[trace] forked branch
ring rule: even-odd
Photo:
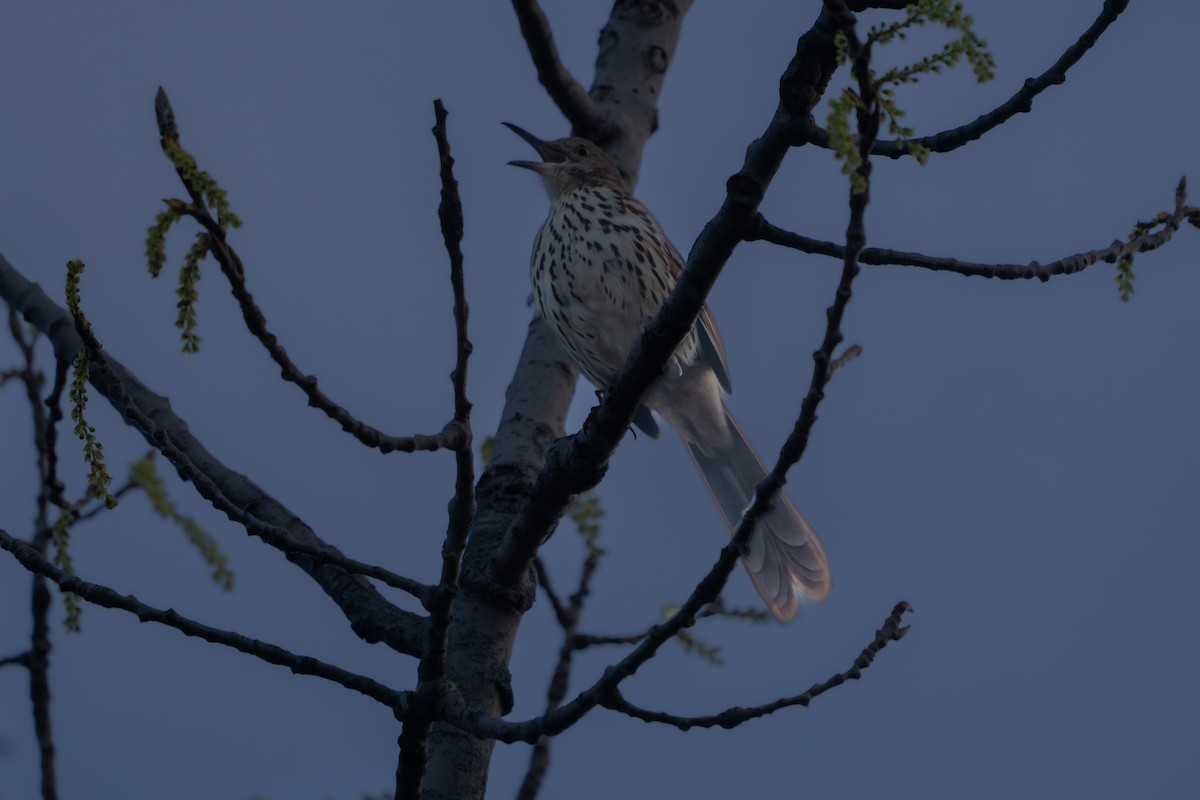
[[[470,447],[470,436],[455,419],[448,422],[440,432],[428,435],[398,436],[387,434],[354,417],[348,410],[336,403],[318,388],[318,379],[301,371],[274,334],[269,331],[265,317],[247,288],[243,262],[227,240],[224,226],[210,212],[203,188],[196,180],[194,169],[184,169],[176,162],[176,170],[191,199],[190,203],[170,202],[169,206],[181,214],[191,217],[204,228],[206,249],[213,254],[230,284],[232,292],[240,307],[247,327],[266,349],[271,357],[280,368],[283,379],[298,386],[307,396],[309,405],[322,411],[363,444],[386,453],[396,451],[408,452],[447,449],[459,450]],[[164,151],[170,155],[179,148],[179,133],[174,113],[165,92],[160,88],[156,96],[156,113]]]
[[[750,720],[762,717],[786,708],[798,706],[807,708],[811,701],[848,681],[860,679],[863,671],[871,665],[879,652],[891,642],[901,640],[907,633],[910,627],[901,625],[904,615],[913,610],[907,602],[898,603],[875,635],[874,640],[865,647],[849,668],[832,676],[825,681],[814,685],[803,693],[764,704],[750,707],[731,707],[713,715],[693,716],[682,716],[644,709],[628,702],[617,689],[601,703],[604,707],[650,723],[663,723],[685,731],[695,728],[721,727],[728,729],[736,727]]]

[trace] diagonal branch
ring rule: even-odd
[[[797,706],[808,708],[811,701],[848,681],[860,679],[863,671],[869,667],[882,649],[892,642],[901,640],[908,632],[909,626],[900,626],[904,615],[912,611],[911,605],[902,601],[896,605],[880,629],[876,631],[874,640],[863,649],[850,668],[835,675],[800,694],[753,707],[731,707],[713,715],[693,716],[681,716],[643,709],[629,702],[616,690],[601,703],[604,707],[650,723],[662,723],[687,731],[693,728],[721,727],[728,729],[736,727],[750,720],[768,715],[782,709]]]
[[[1001,105],[964,125],[935,134],[906,141],[880,140],[871,149],[872,154],[896,158],[911,154],[910,145],[917,144],[939,153],[949,152],[981,137],[1018,114],[1031,111],[1033,99],[1050,87],[1065,82],[1068,70],[1074,66],[1127,7],[1130,0],[1105,0],[1102,10],[1090,27],[1074,42],[1052,66],[1036,78],[1028,78],[1016,93]],[[811,121],[805,127],[804,135],[808,142],[824,148],[830,148],[829,132]]]
[[[1200,207],[1187,205],[1186,178],[1181,178],[1176,190],[1174,211],[1162,216],[1162,228],[1125,242],[1116,240],[1109,247],[1081,252],[1044,264],[1035,261],[1025,264],[981,263],[882,248],[864,248],[860,254],[861,263],[870,265],[911,266],[963,275],[1008,280],[1035,278],[1044,282],[1054,276],[1075,274],[1101,262],[1113,263],[1123,258],[1160,248],[1168,243],[1184,221],[1196,220],[1200,224]],[[746,241],[763,241],[812,254],[843,258],[846,250],[842,245],[797,234],[772,225],[759,215],[746,237]]]
[[[539,582],[552,600],[558,621],[563,630],[563,639],[548,688],[546,711],[551,712],[561,705],[567,694],[575,652],[584,648],[578,646],[576,633],[586,600],[590,592],[591,581],[596,572],[602,553],[595,546],[589,546],[576,590],[565,606],[552,589],[544,567],[539,560],[538,569]],[[533,800],[537,797],[550,763],[550,737],[541,737],[532,748],[528,767],[517,794],[517,800]]]
[[[156,425],[132,400],[114,371],[106,354],[89,327],[77,325],[77,331],[83,340],[93,367],[112,392],[111,399],[123,413],[126,419],[141,431],[172,463],[183,477],[193,483],[199,492],[230,519],[243,526],[247,531],[291,556],[301,556],[339,567],[350,572],[379,580],[387,585],[406,591],[425,603],[429,602],[432,588],[383,568],[346,557],[336,549],[325,544],[297,541],[291,531],[281,526],[267,523],[236,503],[173,442],[169,433]]]
[[[299,656],[277,646],[235,633],[207,626],[184,617],[171,609],[161,610],[145,604],[132,595],[123,595],[108,587],[88,582],[67,574],[49,562],[31,546],[0,530],[0,548],[9,551],[28,571],[48,578],[61,588],[97,605],[126,611],[135,615],[143,622],[156,622],[176,629],[187,635],[232,648],[270,663],[289,668],[293,673],[320,677],[362,694],[393,709],[405,702],[405,695],[368,678],[306,656]]]
[[[31,657],[31,652],[28,651],[12,656],[0,658],[0,667],[9,666],[23,666],[28,667]]]
[[[439,433],[430,435],[400,436],[389,435],[359,420],[319,389],[317,377],[303,373],[291,359],[277,337],[268,330],[265,317],[246,286],[243,262],[226,239],[226,233],[210,213],[201,188],[193,175],[177,166],[176,171],[192,200],[191,204],[179,204],[180,209],[205,229],[209,250],[217,260],[241,309],[247,327],[266,349],[271,357],[280,368],[283,379],[296,385],[307,395],[309,405],[322,411],[362,443],[384,453],[393,452],[431,451],[446,448],[456,450],[470,447],[469,435],[454,421],[447,423]],[[179,133],[174,114],[165,92],[160,88],[156,96],[156,109],[163,149],[168,151],[177,146]]]
[[[264,524],[266,530],[286,532],[288,545],[301,554],[288,557],[310,575],[342,609],[357,634],[368,642],[384,642],[397,651],[412,655],[419,654],[425,621],[417,615],[397,609],[366,581],[346,569],[321,561],[319,555],[340,556],[340,552],[325,543],[297,516],[245,476],[227,467],[190,434],[187,424],[173,412],[168,401],[152,391],[115,359],[107,355],[104,360],[105,369],[92,371],[92,383],[155,448],[171,447],[180,461],[174,465],[182,472],[194,468],[198,489],[227,500],[235,514]],[[68,313],[54,303],[37,285],[29,282],[0,255],[0,296],[47,336],[59,361],[70,363],[83,345]],[[102,380],[106,373],[113,382]]]
[[[537,72],[538,79],[561,112],[571,124],[575,134],[603,145],[615,132],[615,127],[606,120],[600,109],[582,85],[576,81],[562,63],[553,36],[549,21],[536,0],[511,0],[523,36]]]

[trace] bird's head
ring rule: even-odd
[[[580,187],[609,187],[624,191],[626,186],[620,171],[604,150],[587,139],[572,137],[549,141],[541,140],[512,123],[502,123],[531,145],[542,158],[542,162],[520,161],[510,161],[511,165],[529,169],[537,173],[542,179],[550,196],[554,199]]]

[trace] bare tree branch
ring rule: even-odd
[[[372,571],[380,569],[361,564],[348,569],[322,562],[321,558],[344,558],[338,550],[325,543],[292,512],[243,475],[225,466],[191,435],[186,423],[173,413],[167,400],[151,391],[113,357],[105,355],[104,368],[92,371],[91,382],[160,452],[167,448],[180,460],[174,464],[186,478],[189,474],[199,481],[196,488],[209,499],[228,503],[226,511],[259,525],[264,533],[285,532],[289,559],[308,572],[341,608],[357,634],[369,642],[383,642],[400,652],[416,656],[420,651],[425,622],[421,617],[394,607],[363,579],[354,574],[360,567]],[[47,336],[59,360],[70,363],[83,345],[69,315],[48,298],[38,286],[27,281],[0,254],[0,296]]]
[[[36,366],[35,345],[39,333],[35,327],[28,339],[15,309],[9,308],[10,332],[22,355],[24,365],[15,373],[25,388],[32,415],[39,484],[35,520],[38,530],[32,538],[31,546],[38,555],[44,555],[51,541],[50,506],[67,507],[63,485],[57,474],[57,423],[62,419],[61,400],[65,385],[66,369],[64,364],[56,364],[55,384],[45,402],[40,395],[46,377]],[[29,688],[35,735],[38,747],[42,800],[57,800],[56,750],[53,737],[49,675],[49,658],[52,647],[48,618],[51,596],[43,576],[34,575],[31,584],[31,621],[30,648],[23,656],[29,675]]]
[[[550,603],[557,622],[565,630],[571,626],[566,605],[553,587],[547,568],[539,556],[535,558],[534,566],[537,580],[539,585],[545,591],[547,598]]]
[[[277,337],[268,330],[265,317],[255,302],[245,283],[245,269],[239,256],[226,239],[225,231],[210,213],[201,189],[190,174],[176,167],[176,171],[193,202],[181,205],[186,213],[205,229],[209,248],[230,284],[232,293],[239,304],[247,327],[266,349],[281,370],[282,379],[297,385],[307,395],[309,405],[322,411],[363,444],[386,453],[394,451],[431,451],[446,448],[456,450],[470,447],[470,439],[455,421],[448,422],[441,432],[432,435],[398,436],[389,435],[357,419],[344,408],[333,401],[318,388],[318,378],[304,374],[290,358]],[[160,88],[156,96],[156,109],[163,149],[168,150],[178,145],[178,127],[166,93]]]
[[[536,0],[511,0],[528,49],[537,71],[538,79],[572,127],[575,135],[587,138],[602,145],[615,134],[616,128],[606,120],[598,106],[581,84],[577,82],[561,62],[549,21]]]
[[[556,664],[548,687],[546,713],[551,712],[561,704],[567,694],[574,653],[581,648],[576,645],[576,633],[586,600],[590,592],[590,583],[598,567],[601,553],[596,547],[589,547],[582,568],[577,588],[565,607],[553,593],[543,567],[538,567],[539,579],[547,594],[555,598],[555,608],[559,623],[563,629],[563,639]],[[533,746],[528,767],[517,795],[517,800],[534,800],[539,792],[550,763],[550,737],[541,737]]]
[[[449,504],[449,522],[442,550],[442,568],[440,580],[427,606],[430,613],[425,644],[418,667],[418,684],[402,729],[396,781],[396,797],[418,799],[421,794],[421,784],[428,764],[428,743],[434,717],[433,710],[446,678],[446,657],[453,599],[459,589],[462,556],[476,511],[474,488],[474,455],[468,446],[457,450],[455,492]],[[465,295],[463,256],[461,249],[464,221],[446,128],[447,113],[440,99],[434,102],[436,123],[433,130],[439,152],[441,196],[438,212],[445,245],[450,261],[457,348],[456,364],[452,373],[455,401],[454,423],[466,432],[468,444],[471,438],[470,404],[466,395],[467,364],[472,348],[467,329],[469,310]]]
[[[1192,219],[1200,220],[1200,207],[1187,205],[1186,178],[1181,179],[1176,189],[1174,210],[1163,219],[1161,229],[1124,242],[1117,240],[1106,248],[1084,251],[1044,264],[1035,261],[1025,264],[981,263],[882,248],[864,248],[860,255],[861,263],[872,265],[914,266],[935,271],[946,271],[962,275],[1007,280],[1035,278],[1044,282],[1055,276],[1075,274],[1101,262],[1113,263],[1124,257],[1157,249],[1168,243],[1184,221]],[[844,246],[794,233],[772,225],[760,215],[746,235],[746,241],[764,241],[813,254],[844,258]]]
[[[31,652],[27,651],[16,655],[3,658],[0,658],[0,667],[9,666],[23,666],[27,667],[31,656]]]
[[[880,651],[890,643],[902,639],[910,629],[900,624],[905,614],[912,611],[911,605],[902,601],[896,605],[880,629],[876,631],[874,640],[860,653],[851,667],[812,687],[800,694],[753,707],[731,707],[713,715],[693,716],[681,716],[643,709],[629,702],[616,690],[601,703],[604,707],[647,722],[668,724],[685,731],[695,728],[723,727],[727,729],[736,727],[750,720],[768,715],[782,709],[797,706],[808,707],[812,700],[848,681],[860,679],[863,671],[870,666]]]
[[[131,423],[157,444],[158,449],[173,463],[180,474],[195,485],[198,491],[231,519],[244,527],[251,534],[292,556],[301,556],[339,567],[353,573],[377,579],[391,586],[408,592],[427,603],[433,589],[413,580],[380,567],[348,558],[329,545],[296,540],[291,530],[265,522],[227,497],[213,480],[193,463],[185,452],[175,445],[168,433],[157,426],[130,398],[120,378],[114,371],[107,356],[87,324],[81,325],[77,321],[76,330],[82,339],[92,365],[112,393],[112,399]]]
[[[1017,114],[1031,111],[1033,99],[1051,86],[1065,83],[1067,71],[1074,66],[1127,7],[1129,0],[1105,0],[1101,13],[1092,24],[1063,54],[1052,66],[1036,78],[1029,78],[1009,100],[965,125],[908,141],[883,140],[876,142],[871,150],[872,154],[896,158],[911,154],[910,145],[917,144],[939,153],[949,152],[977,139],[1006,122]],[[804,127],[803,140],[824,148],[830,148],[829,132],[810,121]]]
[[[401,707],[405,700],[404,693],[391,689],[371,679],[309,657],[297,655],[277,646],[235,633],[210,627],[184,617],[173,610],[159,610],[143,603],[131,595],[122,595],[110,588],[71,576],[49,562],[31,546],[0,530],[0,548],[8,551],[30,572],[46,577],[63,589],[99,606],[127,611],[143,622],[156,622],[176,629],[187,635],[232,648],[267,662],[289,668],[293,673],[320,677],[367,696],[391,708]]]

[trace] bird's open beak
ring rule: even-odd
[[[504,122],[503,124],[531,145],[542,158],[544,162],[516,161],[510,161],[509,164],[539,172],[543,169],[545,164],[558,163],[566,161],[566,155],[564,151],[557,147],[536,137],[515,124]]]

